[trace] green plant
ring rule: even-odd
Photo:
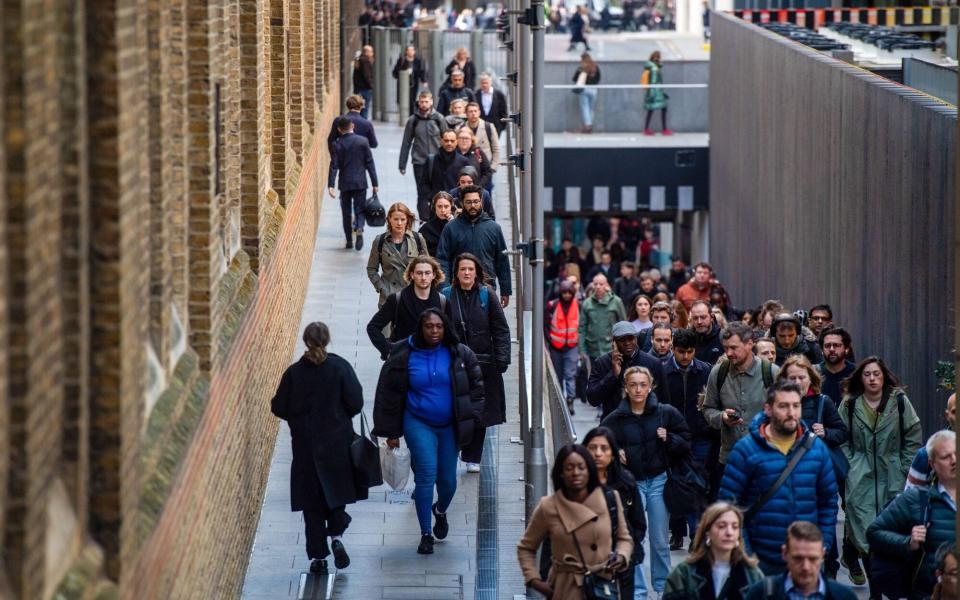
[[[956,382],[955,379],[955,363],[951,361],[938,361],[933,373],[937,378],[937,390],[951,391],[955,389]]]

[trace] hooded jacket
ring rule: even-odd
[[[704,391],[711,368],[711,366],[695,358],[686,369],[681,369],[674,357],[670,356],[664,363],[664,378],[666,389],[665,395],[669,402],[673,406],[684,416],[692,434],[692,439],[713,442],[719,442],[719,431],[710,427],[699,408],[699,395]]]
[[[616,410],[602,420],[601,425],[610,428],[614,433],[618,444],[625,452],[627,459],[626,466],[638,481],[655,477],[665,472],[675,460],[682,458],[690,452],[690,432],[682,415],[673,407],[659,402],[654,392],[650,392],[643,413],[639,415],[633,413],[629,401],[625,398]],[[660,427],[667,428],[667,441],[663,441],[658,437],[656,431]]]
[[[500,295],[508,296],[512,294],[509,259],[503,252],[507,247],[501,227],[491,218],[482,212],[476,222],[471,222],[465,210],[455,219],[449,222],[442,231],[437,251],[437,258],[449,281],[454,259],[461,253],[471,253],[479,259],[486,273],[496,275]]]
[[[781,550],[788,526],[799,519],[817,524],[824,536],[824,546],[829,549],[835,542],[838,490],[832,461],[827,446],[818,437],[803,456],[791,474],[768,502],[744,525],[743,534],[748,551],[756,554],[763,562],[775,565],[784,565]],[[792,457],[800,448],[808,431],[800,424],[797,439],[786,455],[770,443],[760,430],[770,422],[765,413],[760,413],[751,421],[749,434],[736,443],[728,456],[718,496],[746,509],[752,506],[776,481]],[[849,495],[846,503],[850,506]]]
[[[482,416],[484,401],[483,377],[476,356],[467,346],[456,342],[456,335],[449,330],[441,343],[450,353],[450,379],[452,383],[453,417],[458,446],[463,447],[472,441],[474,431]],[[374,424],[372,433],[377,436],[392,439],[403,437],[403,424],[409,386],[408,362],[414,349],[412,336],[396,343],[381,370],[376,389],[373,414]]]
[[[705,334],[696,333],[696,347],[695,358],[712,366],[717,362],[720,357],[724,355],[724,351],[720,336],[721,329],[717,323],[713,321],[710,331]]]
[[[799,320],[793,315],[781,315],[774,319],[767,336],[773,339],[776,351],[776,365],[781,366],[789,356],[796,354],[803,354],[814,365],[823,362],[824,358],[817,342],[806,338],[802,327]],[[776,330],[781,323],[790,323],[795,327],[797,334],[795,344],[790,348],[782,348],[776,340]]]
[[[407,120],[405,124],[399,159],[399,169],[404,171],[409,156],[413,165],[426,165],[429,155],[437,153],[440,148],[440,137],[443,132],[448,130],[447,121],[435,110],[431,110],[428,114],[422,115],[419,111],[415,111]]]

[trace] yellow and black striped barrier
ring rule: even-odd
[[[815,30],[830,23],[841,22],[861,23],[891,27],[898,26],[944,26],[960,24],[960,7],[891,7],[889,8],[826,8],[804,9],[751,9],[733,10],[732,14],[749,22],[760,24],[773,22],[790,23]]]

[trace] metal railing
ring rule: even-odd
[[[485,71],[491,74],[495,85],[501,75],[507,72],[507,54],[498,41],[496,30],[479,30],[466,32],[385,27],[355,27],[346,27],[347,35],[364,39],[375,49],[373,114],[376,119],[384,121],[398,120],[400,112],[397,93],[398,81],[392,77],[392,69],[407,45],[413,45],[417,50],[417,55],[424,63],[429,78],[428,87],[436,95],[447,77],[445,70],[459,48],[468,48],[478,76]],[[353,55],[348,58],[352,63]]]
[[[554,454],[559,447],[578,441],[578,436],[567,405],[564,391],[550,360],[544,360],[544,389],[549,403],[550,423],[551,436]],[[540,342],[544,344],[544,355],[549,357],[549,349],[541,338]]]

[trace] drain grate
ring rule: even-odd
[[[496,427],[489,427],[486,432],[480,475],[478,498],[478,510],[476,540],[477,545],[476,562],[477,568],[475,584],[475,600],[496,600],[498,589],[498,535],[497,526],[498,436]]]

